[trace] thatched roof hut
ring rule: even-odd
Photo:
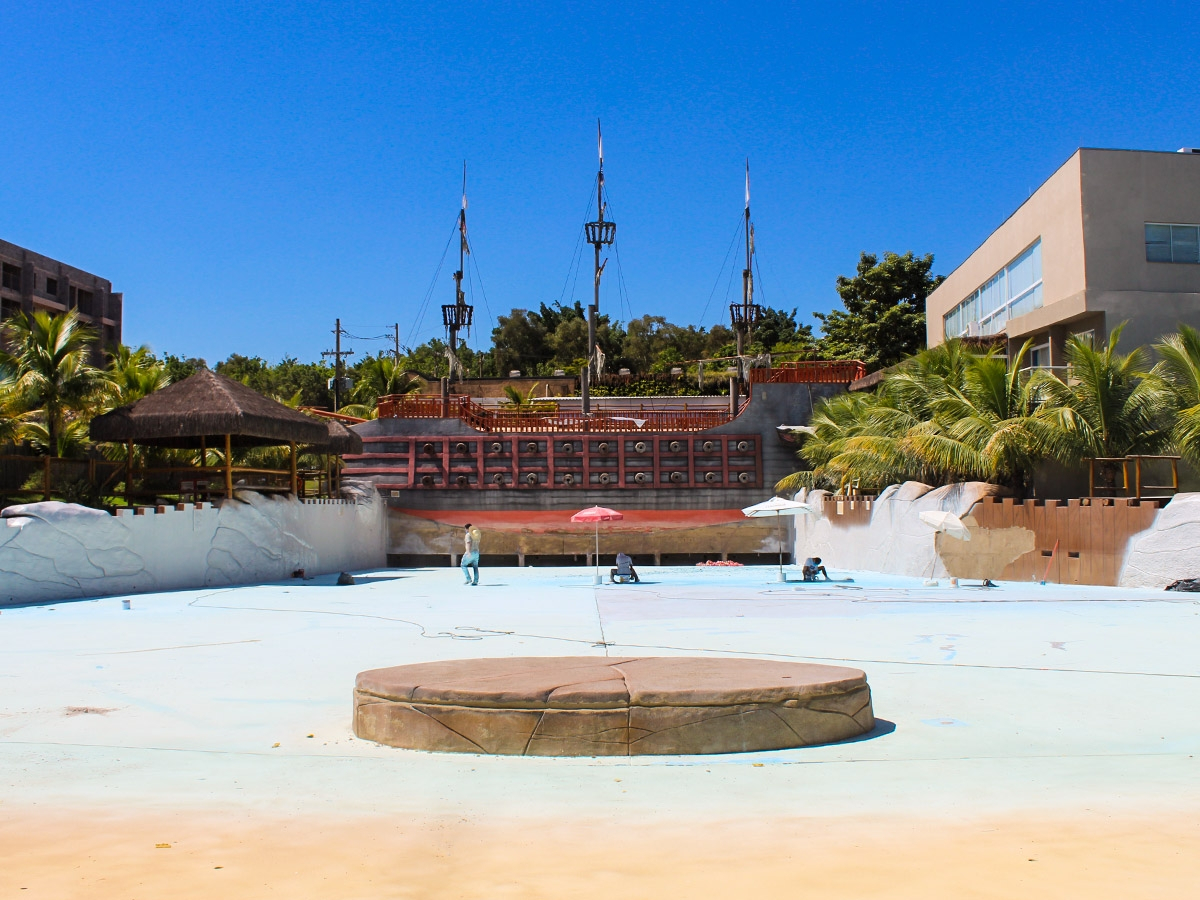
[[[90,436],[96,441],[140,444],[179,448],[218,448],[226,442],[235,447],[289,444],[307,444],[324,449],[329,443],[330,431],[325,424],[264,396],[239,382],[203,368],[185,379],[148,395],[137,402],[96,417],[91,421]]]
[[[327,418],[323,420],[327,427],[328,443],[322,446],[312,448],[321,452],[340,456],[347,454],[361,454],[363,450],[363,444],[361,436],[347,427],[341,422],[333,418]]]

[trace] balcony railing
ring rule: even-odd
[[[866,365],[859,361],[829,361],[819,360],[790,362],[769,368],[753,368],[749,370],[749,383],[848,384],[866,375]]]
[[[465,396],[437,397],[406,395],[380,397],[378,411],[379,418],[456,418],[475,429],[490,433],[532,433],[555,432],[561,433],[640,432],[684,432],[701,431],[728,423],[731,419],[728,409],[709,405],[690,408],[686,403],[668,407],[657,405],[652,410],[628,404],[607,404],[587,416],[578,410],[565,410],[552,400],[535,400],[527,407],[491,407],[482,405]]]

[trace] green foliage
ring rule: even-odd
[[[352,374],[355,382],[350,398],[357,404],[373,406],[380,397],[418,392],[423,389],[423,382],[398,365],[395,358],[387,354],[365,358]]]
[[[74,445],[69,436],[70,426],[93,410],[108,386],[103,372],[91,363],[91,348],[96,338],[95,332],[80,321],[75,310],[61,315],[52,315],[46,312],[20,313],[6,321],[3,329],[4,349],[0,351],[0,367],[7,376],[4,394],[12,419],[16,420],[16,434],[23,438],[26,432],[38,439],[49,455],[60,456],[63,449],[74,450]]]
[[[181,358],[167,353],[162,360],[168,377],[168,383],[174,383],[190,376],[200,369],[208,368],[207,362],[200,358]]]
[[[109,383],[109,405],[115,408],[133,403],[152,392],[160,389],[171,383],[167,366],[157,360],[148,346],[143,345],[135,350],[122,344],[113,350],[106,373]]]
[[[1181,325],[1178,333],[1167,337],[1155,346],[1161,360],[1155,371],[1172,394],[1178,413],[1172,429],[1172,441],[1178,452],[1193,465],[1200,466],[1200,332],[1186,325]]]
[[[299,393],[299,405],[327,408],[332,408],[333,396],[327,382],[333,375],[332,368],[322,363],[302,363],[293,357],[287,357],[275,365],[271,365],[259,357],[248,357],[238,354],[233,354],[224,361],[218,363],[215,368],[216,372],[239,381],[267,396],[290,398]]]
[[[1046,401],[1041,415],[1056,427],[1056,449],[1061,458],[1080,460],[1092,457],[1123,457],[1128,454],[1151,454],[1159,452],[1168,442],[1174,418],[1174,396],[1165,383],[1150,372],[1150,353],[1143,346],[1127,354],[1119,354],[1116,349],[1123,324],[1112,331],[1104,348],[1094,348],[1090,342],[1076,337],[1068,339],[1065,350],[1071,373],[1068,384],[1048,378],[1044,386]]]
[[[1167,446],[1173,424],[1179,436],[1183,417],[1175,418],[1176,398],[1165,375],[1148,372],[1145,348],[1123,355],[1115,350],[1121,331],[1119,326],[1100,350],[1079,339],[1069,340],[1066,351],[1071,371],[1065,382],[1044,370],[1021,371],[1031,343],[1027,342],[1010,365],[993,351],[982,355],[971,353],[956,339],[923,352],[887,374],[875,394],[845,394],[822,403],[802,437],[801,455],[811,468],[779,482],[778,490],[817,486],[839,489],[854,482],[863,490],[911,479],[935,485],[977,479],[1008,486],[1020,497],[1028,491],[1035,468],[1045,459],[1076,467],[1091,458],[1157,452]],[[1188,377],[1179,360],[1172,378],[1185,387]],[[1186,347],[1185,337],[1174,342]]]
[[[902,256],[888,252],[881,263],[874,254],[863,252],[854,277],[838,276],[837,291],[845,309],[817,315],[825,335],[821,346],[826,358],[862,360],[871,371],[894,365],[916,353],[925,345],[925,303],[929,294],[945,279],[941,276],[932,276],[933,254],[917,257],[910,251]]]

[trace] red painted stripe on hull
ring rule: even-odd
[[[581,525],[570,521],[571,511],[505,511],[483,510],[463,511],[411,509],[392,507],[399,512],[412,516],[455,526],[470,524],[506,530],[540,530],[593,531],[595,526],[589,524]],[[643,532],[649,527],[669,529],[676,528],[691,528],[747,521],[740,509],[704,509],[700,510],[619,510],[625,516],[622,520],[603,523],[603,529],[611,531],[625,530]]]

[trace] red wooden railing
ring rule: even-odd
[[[486,407],[465,396],[451,396],[444,404],[440,397],[400,395],[380,398],[377,411],[380,418],[457,418],[472,427],[488,433],[538,433],[684,432],[701,431],[731,422],[728,410],[721,408],[689,409],[687,405],[647,410],[632,407],[603,409],[586,416],[576,410],[563,410],[547,401],[535,401],[531,409]]]
[[[866,375],[866,365],[860,361],[823,361],[819,360],[783,363],[771,368],[753,368],[749,370],[749,383],[798,383],[821,384],[848,384]]]

